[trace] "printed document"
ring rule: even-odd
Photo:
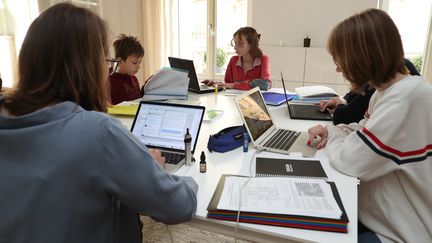
[[[251,212],[290,215],[296,215],[337,219],[341,217],[342,213],[333,195],[330,185],[323,180],[280,177],[260,177],[250,178],[244,177],[230,176],[225,179],[224,187],[217,209],[224,210],[238,211],[240,205],[240,211]]]
[[[188,73],[177,69],[163,68],[151,77],[151,79],[145,84],[144,89],[144,95],[142,100],[156,100],[179,99],[186,99],[188,90],[189,80]]]

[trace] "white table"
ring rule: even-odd
[[[250,167],[254,173],[253,157],[255,149],[251,143],[248,152],[244,153],[241,147],[226,153],[211,153],[206,149],[209,136],[229,126],[239,125],[243,124],[234,101],[234,96],[229,96],[220,91],[219,94],[204,94],[198,95],[190,93],[188,99],[191,103],[205,106],[206,110],[213,109],[224,110],[223,115],[211,121],[203,121],[194,156],[198,160],[190,166],[184,166],[177,171],[176,175],[192,176],[199,185],[197,210],[193,220],[187,223],[191,226],[210,231],[234,237],[236,236],[234,222],[210,219],[206,217],[207,213],[207,207],[222,174],[250,175]],[[322,151],[318,151],[316,155],[321,161],[330,181],[335,181],[350,222],[348,226],[348,233],[338,233],[261,225],[257,224],[240,223],[236,237],[256,242],[332,242],[357,242],[357,179],[340,173],[330,166]],[[286,105],[281,105],[277,107],[269,107],[275,123],[279,127],[293,130],[306,131],[310,127],[317,124],[329,124],[331,122],[303,120],[290,120]],[[199,156],[205,150],[207,161],[207,173],[199,173]],[[263,152],[258,156],[288,157],[285,155]],[[125,125],[130,127],[133,119],[129,118],[120,118]]]

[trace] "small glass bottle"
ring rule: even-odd
[[[185,146],[185,160],[186,166],[190,166],[192,161],[191,148],[191,144],[192,138],[189,132],[189,130],[187,127],[187,132],[186,132],[184,140]]]
[[[200,171],[201,173],[205,173],[206,171],[206,157],[204,151],[202,151],[200,157]]]

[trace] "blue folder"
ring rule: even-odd
[[[272,92],[263,92],[262,94],[264,98],[266,104],[269,105],[277,106],[287,101],[286,100],[285,94]],[[288,100],[292,100],[294,95],[287,94]]]

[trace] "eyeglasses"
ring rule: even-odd
[[[237,43],[234,41],[232,41],[231,44],[232,47],[237,48],[235,47],[240,48],[241,48],[245,47],[246,43]]]
[[[105,59],[107,65],[109,69],[109,75],[110,75],[116,72],[116,69],[117,71],[119,61],[117,59],[113,58],[109,58]]]

